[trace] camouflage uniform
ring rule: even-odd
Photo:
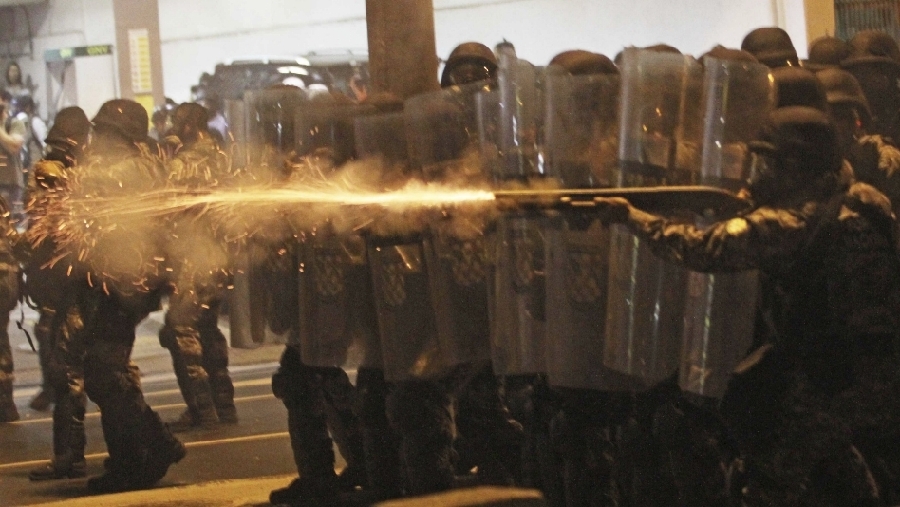
[[[651,245],[656,254],[701,272],[724,272],[758,268],[769,276],[779,300],[771,304],[778,340],[773,351],[756,365],[770,374],[753,373],[752,369],[738,377],[723,404],[745,453],[745,501],[752,505],[849,505],[874,499],[867,468],[853,447],[854,442],[875,458],[891,462],[898,445],[895,428],[900,419],[900,393],[894,347],[900,291],[900,275],[894,226],[887,198],[868,185],[858,183],[846,191],[831,174],[819,178],[779,205],[758,207],[744,216],[719,223],[703,230],[630,209],[628,227]],[[876,445],[892,442],[886,449]]]
[[[150,312],[158,309],[161,281],[155,278],[160,271],[157,233],[153,222],[144,216],[135,219],[118,215],[112,218],[100,217],[70,246],[87,250],[83,263],[73,263],[74,274],[88,282],[79,303],[85,327],[84,377],[86,393],[99,407],[109,457],[104,475],[90,479],[87,484],[91,491],[110,492],[150,487],[161,479],[170,465],[181,460],[186,451],[145,401],[141,390],[139,370],[129,359],[136,337],[135,328]],[[157,187],[162,172],[159,160],[151,156],[143,142],[146,137],[148,119],[141,105],[125,100],[114,100],[104,104],[94,119],[95,130],[87,161],[73,170],[69,178],[70,206],[86,206],[80,211],[90,212],[92,203],[106,197],[134,197]],[[115,228],[105,221],[116,220]]]
[[[173,264],[174,291],[169,297],[169,309],[166,315],[164,327],[159,332],[160,344],[171,352],[178,384],[188,408],[171,429],[176,431],[199,425],[208,425],[220,422],[237,423],[237,416],[234,401],[234,387],[228,371],[228,343],[217,324],[220,304],[218,292],[225,281],[226,252],[211,235],[211,228],[199,229],[205,223],[189,216],[178,216],[171,223],[171,235],[167,240],[168,257]],[[169,182],[179,187],[202,188],[213,185],[223,177],[229,162],[211,138],[204,137],[181,149],[169,163]]]
[[[28,296],[38,305],[40,316],[35,328],[46,385],[44,389],[53,396],[53,457],[49,463],[32,471],[28,478],[35,480],[79,477],[85,474],[84,449],[85,445],[84,422],[86,398],[84,390],[84,326],[78,299],[81,295],[81,287],[62,272],[60,266],[53,267],[46,265],[55,255],[56,245],[52,241],[36,239],[45,227],[47,205],[57,192],[63,192],[67,169],[63,162],[55,160],[42,160],[35,165],[29,185],[29,228],[25,238],[33,243],[26,266]]]
[[[300,353],[297,290],[299,281],[294,273],[298,272],[294,264],[299,257],[291,248],[288,254],[279,256],[271,265],[273,278],[268,286],[274,300],[273,310],[281,308],[280,316],[270,315],[268,320],[274,332],[290,332],[290,340],[282,356],[279,369],[272,377],[272,392],[284,403],[288,413],[288,425],[294,457],[300,478],[295,480],[286,488],[275,490],[269,495],[272,504],[307,502],[312,505],[335,498],[341,491],[352,491],[354,487],[366,485],[363,436],[355,409],[356,391],[343,368],[310,366],[303,361]],[[333,448],[335,444],[348,465],[339,477],[334,472],[335,458]],[[293,314],[285,314],[288,309],[294,309]]]
[[[892,143],[879,135],[866,135],[859,138],[851,147],[846,159],[852,166],[854,175],[857,180],[870,184],[884,194],[890,199],[895,215],[900,211],[900,150]]]

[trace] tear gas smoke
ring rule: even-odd
[[[480,236],[497,213],[492,192],[478,188],[467,188],[410,180],[396,190],[384,191],[375,183],[383,180],[372,176],[378,165],[368,162],[351,162],[328,177],[306,178],[276,183],[236,185],[225,182],[212,189],[163,188],[135,195],[87,196],[76,187],[63,192],[47,192],[26,237],[34,248],[51,241],[57,251],[44,268],[64,269],[69,276],[82,276],[91,285],[126,293],[153,289],[166,284],[185,285],[185,281],[218,280],[229,270],[228,255],[256,245],[283,256],[297,241],[319,234],[409,235],[426,231],[431,223],[442,221],[442,228],[461,238]]]

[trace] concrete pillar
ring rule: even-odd
[[[810,43],[818,38],[828,35],[833,36],[836,31],[836,22],[834,0],[804,0],[804,4],[806,17],[806,23],[807,39]]]
[[[113,7],[114,11],[120,94],[122,98],[132,99],[140,103],[151,113],[155,105],[162,104],[164,100],[158,0],[114,0]]]
[[[373,92],[390,92],[404,99],[424,92],[438,90],[439,84],[437,75],[438,61],[435,38],[433,1],[429,0],[366,0],[370,83]]]

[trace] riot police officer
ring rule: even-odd
[[[862,89],[852,74],[838,68],[829,68],[815,74],[825,90],[830,114],[837,128],[840,149],[852,167],[853,173],[857,180],[870,184],[886,195],[891,201],[895,216],[900,209],[900,180],[897,175],[900,170],[900,152],[891,140],[877,134],[871,134],[872,122],[871,110]]]
[[[748,52],[754,56],[759,62],[772,68],[788,66],[799,66],[799,61],[796,49],[789,35],[784,29],[777,27],[760,27],[749,32],[742,41],[740,49]]]
[[[50,238],[33,245],[25,264],[27,279],[26,291],[29,298],[37,304],[40,317],[34,328],[39,345],[39,353],[47,384],[45,391],[53,400],[53,456],[49,463],[30,472],[30,480],[44,480],[85,476],[84,448],[85,444],[84,421],[86,397],[84,391],[83,353],[84,349],[84,323],[77,303],[80,287],[61,271],[46,264],[56,255],[57,246]],[[83,159],[91,123],[79,107],[68,107],[59,112],[47,137],[47,151],[44,159],[36,163],[29,184],[29,199],[27,210],[30,220],[25,240],[32,241],[49,227],[47,209],[49,202],[64,193],[67,173]]]
[[[840,67],[841,63],[851,55],[852,49],[848,42],[833,36],[823,36],[813,41],[809,47],[809,55],[807,60],[803,62],[803,67],[815,71],[833,67]]]
[[[872,118],[870,132],[882,135],[890,139],[900,139],[900,89],[896,86],[900,76],[900,48],[897,43],[889,34],[875,30],[864,30],[856,34],[849,42],[852,49],[851,55],[843,61],[841,66],[857,79],[869,104]]]
[[[159,255],[154,225],[143,219],[119,228],[101,227],[83,240],[92,246],[84,264],[74,259],[70,261],[75,275],[83,277],[84,291],[79,303],[85,324],[85,345],[84,368],[86,394],[101,408],[101,421],[109,455],[103,475],[89,479],[87,488],[95,492],[115,492],[149,487],[160,480],[171,465],[181,460],[186,454],[185,447],[171,433],[145,401],[141,391],[138,368],[130,360],[137,324],[159,305],[160,281],[151,279],[160,266],[149,266]],[[150,155],[146,144],[148,119],[145,109],[134,101],[116,99],[105,103],[93,119],[93,135],[84,164],[76,166],[70,175],[68,193],[75,201],[90,202],[98,198],[135,196],[154,188],[161,182],[162,170],[159,160]],[[126,267],[136,268],[116,256],[122,244],[130,245],[141,263],[136,272],[125,272]],[[114,278],[102,278],[111,271]],[[143,281],[143,287],[130,282]]]
[[[884,403],[898,387],[895,345],[900,294],[900,264],[896,249],[896,232],[887,199],[870,186],[843,181],[835,128],[825,113],[806,107],[787,107],[772,112],[758,142],[751,143],[756,171],[749,188],[756,207],[744,215],[701,229],[642,212],[621,199],[603,200],[610,221],[624,223],[660,256],[703,272],[722,272],[753,268],[762,269],[779,288],[778,310],[773,321],[778,341],[757,351],[739,368],[721,407],[742,450],[742,476],[735,479],[744,505],[865,505],[877,503],[878,493],[872,490],[870,471],[853,444],[867,456],[886,459],[897,449],[894,429],[899,412],[894,401]],[[845,430],[853,429],[852,442]]]
[[[187,410],[169,427],[176,432],[195,427],[209,427],[219,422],[233,424],[238,421],[234,401],[234,388],[228,370],[228,343],[217,324],[220,301],[217,293],[224,288],[227,266],[227,254],[212,235],[212,227],[192,216],[176,216],[170,221],[171,230],[166,242],[167,256],[173,266],[173,291],[169,297],[169,307],[164,324],[159,333],[161,345],[170,350],[179,387],[187,405]],[[172,114],[173,126],[170,134],[178,144],[174,156],[167,162],[168,183],[178,188],[207,189],[228,177],[229,161],[207,131],[208,111],[200,104],[186,103],[178,106]]]
[[[350,253],[360,250],[361,239],[331,233],[326,225],[302,241],[290,236],[270,266],[275,276],[269,286],[276,299],[267,319],[273,330],[289,333],[289,342],[282,355],[278,371],[272,376],[272,391],[286,406],[292,451],[299,475],[291,484],[269,493],[272,504],[315,505],[337,501],[339,496],[367,484],[362,432],[354,410],[356,391],[343,367],[350,342],[347,337],[353,335],[361,281],[366,281],[366,269],[360,270],[359,255]],[[293,89],[297,94],[293,114],[280,120],[289,124],[282,127],[297,134],[286,140],[281,151],[287,178],[321,180],[353,156],[352,120],[358,108],[342,94],[323,94],[309,100],[301,99],[301,90]],[[278,88],[262,93],[259,99],[270,110],[279,93]],[[335,472],[335,444],[348,464],[339,476]],[[274,147],[277,138],[269,137],[264,141]],[[298,265],[306,266],[301,274]]]

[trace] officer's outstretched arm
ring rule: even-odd
[[[806,244],[810,231],[809,216],[800,211],[761,207],[743,216],[717,222],[706,228],[700,228],[690,224],[647,213],[632,206],[624,199],[615,198],[603,203],[606,207],[605,218],[609,222],[626,224],[631,232],[646,241],[654,252],[665,259],[684,264],[689,269],[701,272],[722,272],[755,269],[769,263],[787,263]]]

